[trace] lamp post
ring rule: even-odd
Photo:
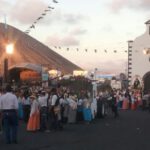
[[[4,84],[8,83],[9,76],[8,69],[8,56],[7,58],[8,55],[12,55],[14,50],[14,46],[11,42],[10,44],[7,44],[5,48],[6,52],[6,58],[5,56],[4,63]]]

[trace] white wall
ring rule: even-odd
[[[146,73],[150,71],[150,64],[149,57],[150,55],[144,55],[143,51],[145,47],[146,48],[150,48],[150,37],[149,30],[150,24],[146,24],[146,32],[142,35],[136,38],[133,43],[132,54],[132,75],[131,73],[132,79],[136,76],[134,75],[139,75],[142,79],[143,77]]]

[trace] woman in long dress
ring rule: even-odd
[[[86,123],[90,123],[92,120],[92,116],[91,107],[91,103],[87,96],[86,95],[83,101],[83,112],[84,120]]]
[[[122,108],[123,110],[127,110],[129,107],[129,100],[127,96],[125,96],[123,101]]]
[[[77,109],[77,104],[76,100],[74,96],[70,96],[68,100],[69,104],[68,118],[68,123],[76,123],[76,119]]]
[[[30,115],[27,126],[27,131],[36,131],[40,129],[40,117],[39,108],[39,104],[38,104],[36,96],[32,95],[31,97],[30,95],[31,102],[32,100]]]
[[[23,117],[23,103],[22,99],[23,97],[20,93],[16,93],[18,101],[19,108],[18,111],[18,115],[19,119],[21,119],[22,121]]]

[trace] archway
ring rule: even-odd
[[[144,91],[142,92],[146,93],[150,92],[150,72],[147,72],[143,77],[144,87]]]

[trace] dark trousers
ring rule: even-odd
[[[143,100],[142,103],[142,110],[146,110],[146,100]]]
[[[17,141],[17,135],[18,123],[18,119],[17,112],[15,111],[4,111],[2,116],[3,122],[3,127],[6,140],[6,143],[13,143],[11,142],[16,143]]]
[[[40,130],[43,131],[47,129],[47,119],[48,121],[47,114],[47,107],[41,107],[40,112]]]
[[[32,106],[28,105],[23,105],[23,112],[24,116],[24,120],[27,124],[29,118],[30,112],[30,107]]]
[[[62,130],[63,128],[63,124],[62,126],[61,120],[58,119],[58,115],[53,112],[51,112],[50,115],[49,119],[50,123],[50,129],[53,130]]]
[[[0,112],[0,133],[2,130],[2,117]]]
[[[113,105],[112,105],[112,111],[114,114],[114,116],[115,118],[119,116],[117,106]]]

